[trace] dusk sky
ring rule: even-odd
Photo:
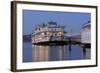
[[[60,26],[60,24],[65,26],[65,30],[68,32],[73,32],[71,33],[79,34],[81,29],[83,25],[89,21],[90,21],[91,18],[91,14],[89,13],[84,13],[80,12],[82,13],[76,12],[63,12],[49,11],[41,11],[27,10],[23,10],[23,33],[24,35],[32,33],[35,27],[39,24],[46,23],[50,21],[58,22],[56,23],[59,24]]]

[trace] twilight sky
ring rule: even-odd
[[[41,11],[27,10],[23,10],[23,33],[24,35],[32,33],[36,25],[43,23],[46,23],[50,21],[54,21],[57,22],[57,23],[65,26],[65,30],[68,32],[73,32],[71,33],[79,34],[81,29],[84,24],[88,22],[91,18],[91,14],[89,13],[84,13],[80,12],[82,13],[76,12],[63,12],[49,11]]]

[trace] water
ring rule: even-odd
[[[34,62],[49,61],[54,61],[69,60],[77,60],[86,59],[90,59],[91,57],[91,49],[89,48],[82,49],[84,48],[82,48],[78,45],[71,45],[71,48],[69,45],[61,46],[44,46],[40,45],[42,46],[32,45],[32,43],[30,42],[24,42],[23,45],[23,62]]]

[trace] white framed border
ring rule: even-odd
[[[71,6],[72,5],[68,6],[70,5],[63,6],[62,3],[60,7],[60,5],[55,6],[57,5],[44,4],[46,3],[40,4],[41,3],[37,4],[29,4],[26,2],[27,3],[21,2],[20,4],[20,2],[16,4],[17,17],[16,21],[17,25],[16,23],[17,27],[17,40],[16,44],[17,42],[16,55],[17,53],[16,57],[16,61],[17,59],[16,64],[17,64],[16,67],[17,70],[20,69],[18,70],[23,69],[21,70],[26,69],[35,69],[46,68],[67,67],[83,66],[96,65],[96,48],[97,50],[96,43],[96,23],[97,25],[96,18],[96,10],[95,6],[93,9],[91,6],[80,6],[82,5],[76,6],[78,5],[74,6],[73,5]],[[35,10],[50,11],[55,11],[70,12],[78,12],[91,13],[91,59],[87,60],[81,60],[65,61],[60,61],[48,62],[50,61],[46,62],[37,62],[23,63],[22,58],[22,50],[23,52],[22,47],[23,43],[22,36],[23,32],[22,34],[22,27],[23,29],[22,24],[23,26],[22,21],[22,11],[23,9],[30,10]]]

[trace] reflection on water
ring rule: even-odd
[[[68,46],[70,45],[58,46],[49,46],[37,45],[33,45],[29,42],[24,42],[23,47],[23,62],[32,62],[47,61],[52,61],[67,60],[77,60],[86,59],[90,59],[91,57],[91,49],[89,48],[83,48],[85,49],[82,48],[78,45],[74,45]]]
[[[47,46],[40,46],[32,45],[32,49],[33,47],[32,52],[32,61],[37,61],[35,62],[40,61],[48,61],[48,60],[49,54],[48,56],[49,52],[48,48],[50,47]]]

